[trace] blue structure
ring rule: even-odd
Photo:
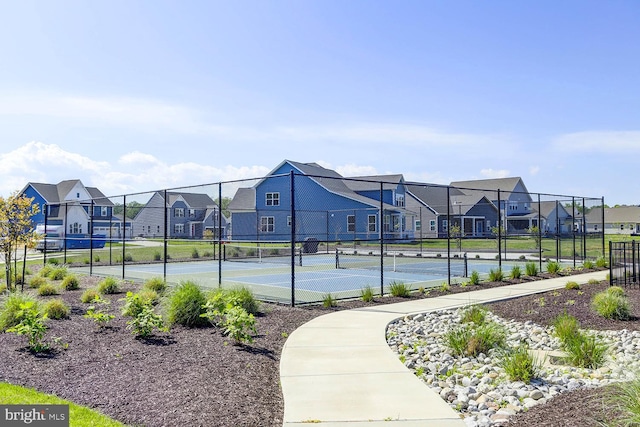
[[[239,189],[230,204],[231,220],[231,239],[251,241],[290,241],[294,236],[296,241],[315,239],[322,241],[344,241],[367,240],[409,240],[413,239],[412,220],[408,221],[407,217],[413,215],[404,209],[404,182],[401,175],[371,177],[345,178],[336,172],[314,163],[302,163],[285,160],[253,187]],[[291,230],[295,219],[295,230]]]

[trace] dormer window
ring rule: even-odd
[[[271,193],[266,193],[266,206],[278,206],[280,205],[279,198],[279,193],[275,192]]]

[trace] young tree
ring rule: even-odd
[[[449,237],[454,240],[455,244],[458,248],[459,251],[461,251],[461,240],[462,236],[460,224],[455,223],[449,227]]]
[[[36,234],[31,219],[35,215],[39,212],[39,208],[37,204],[32,204],[34,198],[28,198],[14,193],[7,198],[0,197],[0,254],[3,258],[5,265],[5,271],[6,285],[7,289],[11,289],[12,265],[12,256],[14,252],[19,246],[28,245],[35,240]]]
[[[539,227],[535,226],[531,226],[528,230],[531,236],[534,240],[536,244],[536,249],[540,249],[541,245],[541,240],[540,231]]]

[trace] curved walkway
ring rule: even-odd
[[[335,312],[315,318],[294,331],[287,340],[283,348],[280,365],[280,376],[284,399],[283,427],[299,426],[320,423],[324,426],[356,427],[361,424],[369,427],[398,425],[404,427],[424,426],[463,427],[464,423],[456,412],[400,362],[399,358],[388,347],[385,335],[387,325],[394,320],[409,314],[461,307],[466,305],[507,299],[562,288],[570,280],[585,284],[589,279],[605,280],[608,270],[578,275],[517,284],[444,296]]]

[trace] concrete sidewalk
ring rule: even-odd
[[[592,279],[605,280],[608,270],[584,274],[537,281],[443,296],[336,312],[318,317],[301,326],[290,335],[283,348],[280,366],[280,376],[284,399],[284,411],[283,426],[288,427],[320,423],[324,426],[354,427],[362,424],[370,427],[400,425],[404,427],[423,426],[464,427],[464,423],[456,412],[400,362],[399,357],[388,348],[385,335],[387,325],[394,320],[409,314],[433,311],[512,298],[562,288],[569,280],[585,283]]]

